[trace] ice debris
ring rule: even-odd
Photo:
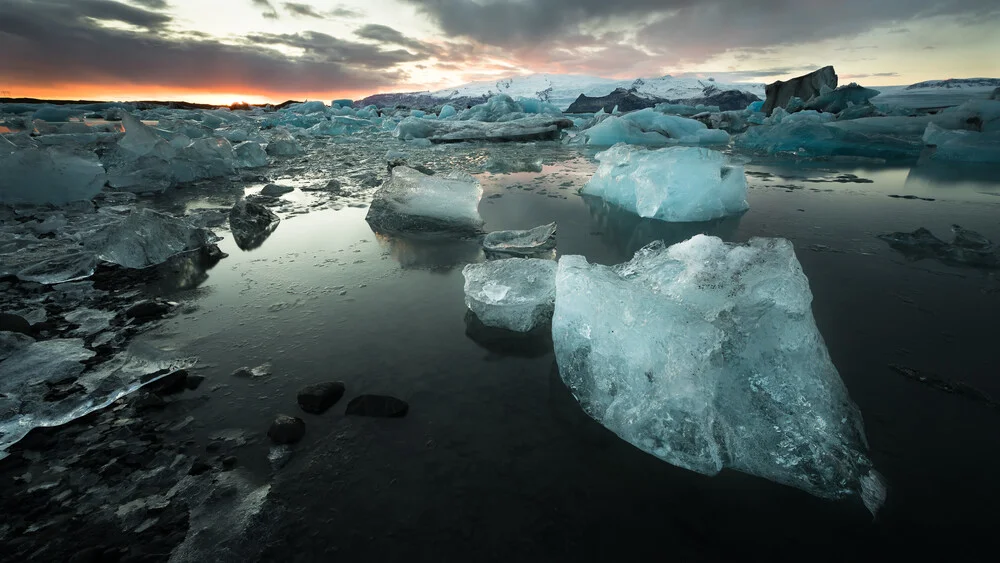
[[[366,219],[375,231],[393,233],[478,233],[484,222],[477,211],[482,189],[477,179],[467,173],[455,171],[445,174],[426,175],[405,165],[392,168],[390,178],[376,192]]]
[[[991,241],[979,233],[953,225],[954,240],[948,243],[936,237],[927,229],[919,228],[911,233],[899,232],[881,234],[877,237],[886,242],[893,248],[912,260],[935,258],[950,265],[990,268],[1000,267],[1000,254]]]
[[[621,116],[608,116],[583,132],[587,145],[610,146],[620,142],[637,145],[696,144],[727,144],[730,138],[727,132],[716,129],[710,129],[700,121],[674,115],[668,115],[655,111],[651,107]]]
[[[519,332],[527,332],[547,322],[551,317],[556,296],[555,278],[556,263],[550,260],[517,258],[467,265],[463,270],[465,281],[465,303],[473,311],[484,325]]]
[[[266,147],[266,154],[274,156],[295,156],[303,153],[304,150],[287,129],[280,127],[275,129]]]
[[[61,205],[72,201],[89,200],[100,192],[106,181],[105,171],[94,152],[77,152],[55,147],[38,148],[34,147],[19,148],[0,135],[0,203],[11,204],[48,204]]]
[[[828,113],[839,113],[855,105],[867,105],[871,99],[880,94],[878,90],[863,87],[854,82],[832,90],[826,91],[805,103],[804,110],[815,110]]]
[[[234,147],[234,152],[236,159],[236,166],[239,168],[255,168],[267,166],[268,162],[267,154],[263,147],[258,143],[254,141],[246,141],[239,144]]]
[[[496,231],[488,233],[483,240],[483,246],[487,254],[522,256],[534,256],[552,250],[556,247],[556,223],[551,223],[526,230],[518,230]]]
[[[876,158],[889,160],[915,159],[924,147],[919,139],[896,134],[864,133],[849,125],[866,119],[852,121],[821,123],[813,121],[792,120],[774,125],[754,126],[735,139],[735,146],[740,149],[771,154],[788,154],[809,158],[837,156]],[[868,118],[870,119],[908,119],[910,118]]]
[[[237,246],[242,250],[251,250],[259,247],[279,225],[280,218],[269,209],[261,204],[243,199],[237,202],[230,211],[229,216],[230,228]]]
[[[925,144],[936,147],[930,158],[937,160],[989,163],[1000,163],[1000,130],[986,133],[982,132],[965,130],[946,130],[932,122],[927,125],[923,138]]]
[[[619,144],[595,156],[601,164],[591,180],[581,190],[582,194],[597,196],[641,216],[673,222],[706,221],[728,215],[738,214],[749,208],[746,198],[747,188],[743,166],[732,162],[723,154],[709,149],[696,147],[671,147],[655,150],[649,150]]]
[[[497,123],[491,122],[460,120],[445,120],[408,117],[399,122],[393,132],[394,136],[402,140],[427,139],[433,143],[450,143],[470,141],[507,142],[550,140],[559,140],[561,130],[573,126],[572,120],[558,116],[531,116]]]
[[[99,259],[128,268],[139,269],[159,264],[178,254],[200,249],[219,240],[211,231],[197,227],[181,219],[146,208],[132,211],[121,221],[102,228],[85,241],[84,247],[93,251]]]
[[[710,476],[727,467],[833,499],[857,493],[874,514],[884,497],[884,487],[869,458],[860,411],[851,400],[828,353],[812,316],[809,284],[788,240],[755,238],[745,245],[726,244],[719,238],[699,235],[669,248],[657,241],[639,250],[630,262],[611,267],[588,263],[583,256],[564,256],[558,264],[552,333],[559,373],[586,413],[631,444],[674,465]]]

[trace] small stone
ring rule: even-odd
[[[4,331],[15,332],[28,335],[31,335],[31,324],[24,318],[19,315],[8,313],[0,313],[0,331]]]
[[[278,415],[272,423],[268,431],[268,437],[276,444],[282,445],[296,443],[301,440],[305,433],[305,423],[302,419],[285,415]]]
[[[213,441],[207,444],[205,448],[207,452],[217,452],[221,450],[223,446],[223,442],[219,441]]]
[[[176,394],[182,392],[186,387],[186,380],[189,373],[185,370],[178,370],[163,377],[150,385],[150,390],[158,394],[165,395]]]
[[[223,457],[221,461],[223,471],[229,471],[235,468],[238,460],[235,456],[230,456]]]
[[[303,411],[313,414],[322,414],[331,407],[344,395],[345,389],[344,383],[340,382],[326,382],[304,387],[298,392],[297,399],[299,405]]]
[[[152,300],[145,300],[137,303],[129,307],[126,311],[126,317],[141,320],[149,319],[162,316],[168,312],[170,308],[168,304]]]
[[[406,415],[408,411],[408,405],[406,402],[394,397],[381,395],[361,395],[351,400],[348,405],[346,410],[346,414],[351,415],[381,417],[402,417]]]
[[[194,461],[188,473],[190,475],[194,476],[199,475],[211,470],[212,466],[204,460],[199,458]]]
[[[287,186],[283,186],[271,183],[273,184],[268,184],[261,190],[260,194],[264,196],[276,197],[293,191],[294,188]]]
[[[198,388],[206,378],[201,375],[187,374],[185,381],[185,385],[188,390],[194,390]]]

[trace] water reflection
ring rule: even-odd
[[[185,291],[195,289],[204,283],[209,278],[208,271],[218,264],[224,255],[217,247],[211,246],[196,251],[181,254],[156,267],[156,274],[154,280],[148,285],[154,294],[163,295],[179,291]]]
[[[398,235],[392,235],[372,230],[376,238],[385,251],[405,269],[422,269],[444,273],[470,263],[479,262],[484,259],[481,245],[478,239],[418,238],[411,238]]]
[[[905,193],[942,197],[946,195],[951,197],[960,196],[965,200],[975,200],[982,195],[1000,197],[1000,184],[996,183],[1000,166],[978,163],[946,163],[924,160],[909,170],[904,185]]]
[[[662,240],[669,245],[684,241],[698,234],[714,235],[726,240],[733,240],[736,235],[742,215],[727,217],[705,222],[673,223],[642,217],[609,203],[598,197],[580,194],[589,210],[595,229],[600,231],[600,236],[624,256],[630,257],[639,249],[656,240]]]
[[[482,348],[500,356],[535,358],[543,356],[551,352],[553,348],[551,333],[551,325],[547,323],[534,329],[527,333],[517,332],[485,325],[473,311],[467,310],[464,319],[466,326],[465,335]]]

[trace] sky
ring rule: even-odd
[[[843,82],[855,81],[868,86],[907,84],[933,79],[1000,76],[1000,2],[993,0],[355,0],[285,2],[276,0],[0,0],[0,96],[75,99],[175,99],[218,104],[312,99],[359,98],[372,93],[445,89],[466,82],[535,73],[579,74],[623,79],[672,75],[713,77],[720,82],[770,82],[803,74],[832,63]]]

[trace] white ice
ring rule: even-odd
[[[482,195],[482,189],[478,181],[468,173],[455,171],[445,174],[427,175],[406,166],[397,166],[392,169],[390,177],[376,192],[366,219],[376,229],[391,232],[413,232],[424,233],[457,232],[473,233],[478,231],[484,223],[478,212],[478,205]]]
[[[526,230],[511,230],[490,232],[483,238],[483,247],[487,252],[492,253],[521,256],[530,256],[554,249],[556,245],[556,233],[557,227],[556,223],[551,223]]]
[[[551,317],[556,294],[555,281],[556,263],[550,260],[515,258],[468,265],[462,270],[465,280],[465,303],[473,311],[484,325],[519,332],[527,332],[547,322]]]
[[[619,144],[595,156],[601,164],[591,180],[582,188],[581,193],[600,197],[611,203],[644,217],[654,218],[670,222],[684,222],[705,221],[742,212],[748,209],[746,181],[743,166],[732,162],[720,152],[698,147],[671,147],[655,150],[649,150]]]
[[[671,247],[657,241],[638,251],[630,262],[613,267],[591,264],[582,256],[564,256],[558,264],[552,333],[559,373],[586,413],[629,443],[672,464],[711,476],[727,467],[795,487],[828,499],[859,493],[874,513],[885,493],[869,459],[860,412],[851,401],[812,317],[810,288],[788,240],[755,238],[745,245],[726,244],[719,238],[700,235]]]

